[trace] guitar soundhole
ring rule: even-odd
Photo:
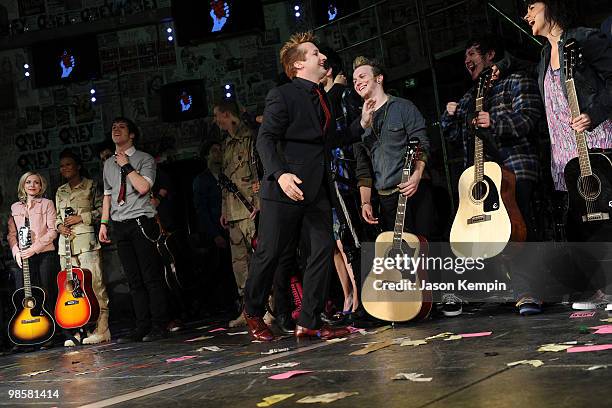
[[[600,180],[597,175],[594,174],[589,176],[583,176],[579,177],[578,182],[578,190],[581,196],[586,200],[592,201],[596,200],[599,196],[601,192],[601,184]]]
[[[25,298],[22,303],[23,308],[32,309],[36,306],[36,302],[34,298]]]
[[[488,192],[488,185],[485,181],[481,181],[479,182],[474,184],[472,188],[472,196],[475,201],[482,201],[487,196]]]
[[[403,260],[407,255],[407,258],[411,258],[414,256],[416,249],[412,248],[403,240],[400,248],[395,248],[395,245],[387,252],[386,257],[396,260],[398,256]],[[409,272],[413,272],[410,268],[405,268],[399,269],[400,272],[404,272],[403,277],[411,280],[414,275]]]

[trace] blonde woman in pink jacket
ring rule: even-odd
[[[32,285],[39,286],[44,289],[47,295],[45,308],[48,312],[53,310],[57,290],[55,282],[55,278],[59,270],[58,260],[53,241],[58,236],[55,227],[56,211],[53,201],[42,197],[47,187],[47,182],[41,174],[34,172],[27,172],[21,176],[18,186],[18,201],[12,204],[8,225],[8,234],[7,238],[12,251],[13,256],[20,268],[22,268],[22,259],[28,259],[31,281]],[[17,233],[19,229],[25,225],[27,218],[31,229],[31,245],[28,249],[20,250]],[[17,287],[21,287],[23,283],[23,275],[15,277]]]

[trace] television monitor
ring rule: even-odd
[[[166,122],[175,122],[189,120],[208,116],[208,111],[204,80],[199,80],[189,80],[171,83],[162,86],[161,91],[162,120]]]
[[[313,10],[315,25],[320,26],[329,23],[354,12],[359,9],[357,0],[317,0],[313,2]]]
[[[34,83],[37,88],[95,79],[100,78],[100,65],[96,35],[88,35],[77,37],[71,37],[38,44],[32,48],[32,67],[34,75]]]
[[[265,29],[262,0],[204,0],[199,2],[177,1],[172,1],[172,14],[176,31],[178,45],[186,45],[214,40],[220,37],[234,35],[254,31],[261,31]]]

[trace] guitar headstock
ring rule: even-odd
[[[412,137],[408,142],[405,158],[405,167],[410,173],[412,166],[413,162],[418,156],[420,149],[420,141],[417,137]]]
[[[239,191],[236,185],[224,174],[223,173],[219,173],[218,178],[218,183],[221,188],[223,188],[227,190],[231,193],[238,193]]]
[[[491,87],[492,83],[492,68],[485,68],[481,73],[478,78],[477,94],[476,98],[481,98],[485,96],[488,91]]]
[[[32,245],[31,236],[31,230],[28,222],[26,225],[25,225],[20,228],[19,227],[18,236],[19,246],[21,250],[24,250],[28,248]]]
[[[576,66],[579,64],[582,57],[578,43],[575,39],[572,38],[567,40],[565,45],[563,49],[564,57],[564,72],[566,80],[569,80],[573,79]]]

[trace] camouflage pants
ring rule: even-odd
[[[92,289],[98,301],[100,309],[100,312],[96,327],[96,331],[100,333],[104,333],[108,327],[108,317],[109,313],[108,304],[109,300],[105,285],[103,280],[102,269],[101,255],[99,250],[85,252],[72,256],[72,264],[81,268],[90,270],[92,275]],[[60,256],[62,267],[63,270],[65,267],[65,257]]]
[[[248,275],[250,256],[252,252],[252,246],[251,242],[255,234],[255,224],[253,220],[249,219],[230,221],[229,226],[229,233],[232,258],[232,265],[238,290],[240,297],[244,297],[244,289],[246,281]]]

